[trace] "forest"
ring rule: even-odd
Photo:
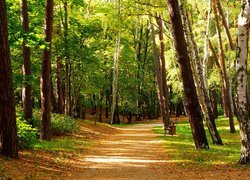
[[[153,131],[166,141],[183,141],[177,136],[185,133],[182,128],[183,123],[187,125],[187,136],[192,142],[193,153],[214,151],[214,149],[228,145],[228,139],[223,139],[226,132],[226,138],[231,137],[237,145],[238,164],[250,164],[250,92],[249,47],[250,1],[246,0],[128,0],[0,0],[0,163],[0,180],[4,159],[8,158],[14,161],[25,157],[25,153],[35,149],[39,143],[47,143],[69,134],[78,134],[86,125],[96,127],[91,131],[103,132],[95,128],[100,127],[112,134],[121,129],[141,127],[137,124],[143,124],[147,129],[153,123]],[[115,136],[109,139],[115,141]],[[162,125],[157,126],[156,121]]]

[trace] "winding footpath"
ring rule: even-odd
[[[250,174],[246,169],[242,176],[242,172],[235,170],[229,170],[225,171],[225,167],[221,168],[201,170],[200,168],[188,169],[178,167],[174,160],[169,159],[164,149],[164,143],[158,139],[152,131],[152,128],[160,124],[155,123],[149,124],[141,124],[119,129],[119,131],[113,135],[101,140],[98,144],[88,149],[83,158],[78,160],[81,165],[81,171],[78,173],[75,172],[70,179],[114,180],[155,180],[178,179],[246,179]]]

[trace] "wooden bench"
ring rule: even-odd
[[[165,128],[164,129],[164,136],[166,136],[168,130],[169,134],[171,134],[173,136],[175,133],[176,135],[176,128],[175,123],[176,125],[177,121],[170,121],[170,124]]]

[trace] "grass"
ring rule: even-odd
[[[92,143],[86,140],[85,141],[81,139],[72,137],[73,136],[67,137],[68,136],[64,137],[66,136],[60,138],[54,139],[53,139],[50,141],[41,141],[33,145],[33,149],[36,150],[40,150],[57,151],[67,151],[65,152],[75,151],[83,149],[87,149],[85,148],[87,147],[92,144]]]
[[[211,139],[209,134],[207,133],[210,149],[208,150],[195,150],[190,128],[188,121],[179,122],[176,126],[176,136],[163,136],[163,131],[162,127],[156,127],[152,130],[157,134],[162,134],[158,137],[165,142],[166,151],[171,159],[173,159],[181,166],[185,168],[196,166],[200,166],[204,168],[212,167],[215,165],[229,165],[234,167],[238,167],[236,163],[240,156],[240,138],[238,124],[236,120],[235,121],[237,133],[233,134],[229,133],[229,125],[228,118],[219,117],[216,121],[217,127],[222,139],[224,145],[222,146],[212,144]]]

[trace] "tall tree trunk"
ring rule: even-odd
[[[158,30],[160,45],[160,58],[161,70],[162,82],[162,86],[163,100],[166,116],[166,122],[168,125],[170,120],[169,109],[169,102],[168,93],[167,89],[168,89],[166,78],[166,66],[165,53],[164,55],[165,48],[163,32],[163,22],[162,17],[160,14],[156,19],[156,21],[158,25]]]
[[[41,130],[40,139],[45,140],[51,140],[51,85],[50,87],[51,80],[50,82],[51,74],[51,49],[52,39],[53,19],[53,13],[54,1],[52,0],[46,0],[46,4],[45,27],[45,40],[49,45],[49,47],[45,49],[43,53],[42,67],[41,84],[40,82],[41,90],[41,98],[42,114],[41,112],[42,118],[42,123]]]
[[[174,0],[167,0],[169,6],[169,10],[170,18],[172,25],[172,31],[175,43],[175,47],[177,52],[177,58],[180,65],[183,84],[185,97],[185,104],[189,119],[191,127],[193,137],[196,149],[205,149],[209,148],[204,127],[203,124],[201,112],[199,103],[195,88],[190,62],[187,49],[187,45],[185,40],[183,28],[180,15],[178,1]]]
[[[57,94],[58,98],[57,105],[57,111],[59,114],[63,114],[64,112],[64,100],[63,95],[62,84],[61,71],[62,67],[61,60],[58,56],[56,60],[57,70],[56,68],[57,74]]]
[[[121,34],[119,26],[117,31],[116,38],[116,45],[114,57],[114,70],[113,74],[112,91],[112,95],[111,112],[111,119],[110,123],[113,124],[113,120],[115,115],[116,103],[117,103],[118,87],[118,74],[119,70],[118,68],[120,53],[120,38]],[[121,4],[120,0],[117,0],[118,12],[118,17],[120,21],[121,8]]]
[[[110,95],[109,90],[106,91],[105,100],[105,118],[108,119],[109,117],[109,108],[110,104],[109,106],[110,102]]]
[[[31,124],[32,124],[31,120],[32,116],[32,109],[31,90],[31,86],[30,82],[31,70],[30,50],[30,48],[26,46],[27,42],[26,38],[27,37],[24,37],[22,45],[23,55],[23,65],[22,69],[24,78],[22,94],[22,99],[24,116],[25,120],[26,120]],[[20,1],[21,21],[23,33],[26,35],[28,32],[29,34],[29,26],[28,9],[27,0],[20,0]]]
[[[206,124],[207,126],[212,139],[213,143],[217,144],[222,145],[222,141],[217,129],[215,122],[215,119],[213,115],[212,105],[210,99],[208,95],[208,90],[206,89],[205,82],[203,78],[203,71],[201,65],[201,59],[200,59],[197,46],[194,40],[192,29],[187,13],[184,0],[182,0],[182,7],[181,11],[183,15],[184,27],[186,31],[185,31],[188,43],[189,50],[191,53],[191,65],[193,72],[194,80],[196,84],[196,90],[199,100],[202,111],[204,113],[205,117]]]
[[[208,10],[207,17],[206,34],[204,40],[204,56],[202,64],[203,76],[205,88],[206,90],[210,89],[208,87],[207,68],[207,65],[209,57],[209,40],[210,32],[211,16],[211,9],[212,11],[211,4],[211,0],[208,0]]]
[[[229,44],[231,50],[234,50],[234,46],[231,35],[229,29],[228,24],[225,17],[222,7],[220,0],[215,0],[216,6],[217,4],[218,11],[220,15],[222,23],[223,26],[226,33],[226,34]]]
[[[54,89],[53,85],[52,78],[50,79],[51,83],[51,86],[50,84],[51,88],[51,97],[52,111],[53,113],[57,113],[57,105],[56,98],[54,93]]]
[[[0,57],[0,142],[1,146],[0,152],[5,156],[13,158],[18,158],[18,144],[16,124],[16,116],[15,103],[13,86],[12,81],[12,71],[10,57],[10,52],[8,40],[8,34],[6,4],[6,0],[0,0]]]
[[[75,95],[74,94],[73,105],[72,110],[72,114],[74,118],[78,118],[79,116],[78,106],[79,102],[79,98],[80,92],[79,94],[80,91],[81,90],[77,91]]]
[[[217,103],[216,92],[213,88],[213,90],[211,90],[211,94],[213,107],[213,114],[215,118],[218,118],[218,114]]]
[[[70,89],[70,62],[68,48],[69,48],[68,45],[68,5],[66,0],[63,4],[64,6],[64,32],[65,50],[65,114],[70,115],[71,113],[70,111],[71,107],[70,98],[71,100]]]
[[[226,70],[225,62],[224,57],[223,47],[222,43],[221,32],[218,19],[217,10],[216,6],[215,5],[215,0],[213,0],[213,7],[215,18],[215,23],[217,31],[218,36],[219,52],[219,62],[222,73],[223,89],[224,110],[226,116],[227,112],[228,112],[229,119],[230,131],[231,133],[235,133],[236,132],[235,130],[233,118],[233,112],[230,99],[229,82]]]
[[[99,114],[98,121],[101,122],[102,122],[102,115],[103,107],[102,103],[103,99],[103,94],[101,91],[100,95],[99,99],[100,97],[99,108]]]
[[[244,164],[250,164],[250,121],[248,108],[247,97],[247,72],[248,50],[248,38],[249,34],[250,14],[250,2],[246,1],[244,5],[242,6],[242,10],[239,16],[238,21],[238,44],[236,60],[236,74],[237,78],[236,89],[236,100],[238,119],[240,127],[241,141],[242,142],[241,147],[241,156],[239,162],[239,163]]]
[[[169,124],[168,114],[166,106],[166,104],[163,93],[163,82],[162,78],[163,78],[162,74],[162,70],[161,68],[158,49],[155,40],[155,34],[154,25],[151,21],[150,25],[151,33],[152,46],[153,50],[153,55],[155,71],[156,79],[157,83],[158,101],[159,99],[160,108],[164,129],[166,129]]]

